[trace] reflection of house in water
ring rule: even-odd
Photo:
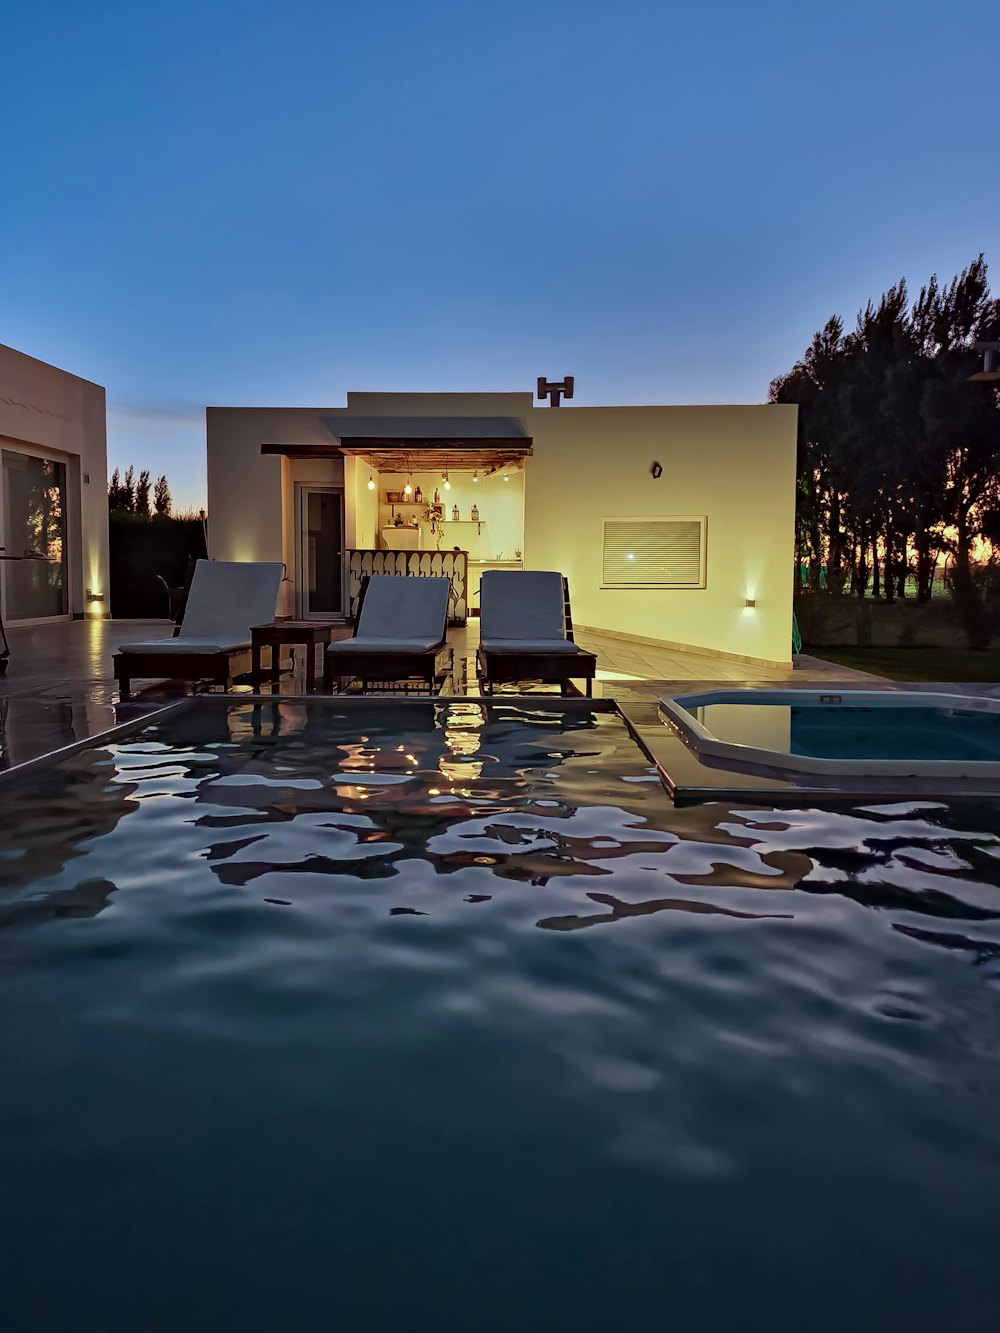
[[[576,811],[571,780],[567,786],[567,764],[593,783],[594,758],[608,759],[627,733],[595,735],[596,713],[585,708],[554,712],[523,705],[381,701],[377,713],[336,702],[284,702],[275,700],[229,708],[229,742],[212,751],[212,775],[191,794],[201,809],[195,823],[220,832],[206,858],[222,882],[241,885],[268,873],[349,875],[368,880],[395,874],[394,863],[417,856],[444,874],[471,865],[495,867],[496,873],[522,879],[574,873],[607,873],[587,863],[625,854],[609,846],[594,848],[580,830],[558,827]],[[194,746],[220,740],[212,718],[197,715],[223,712],[207,703],[170,723],[171,739]],[[491,823],[475,837],[489,847],[434,849],[435,838],[459,824],[490,819]],[[535,812],[546,831],[530,836],[505,824],[504,815],[515,809],[529,817]],[[299,823],[291,834],[279,830],[295,821]],[[560,792],[549,779],[558,769]],[[546,807],[532,808],[535,795]]]
[[[94,916],[103,909],[117,886],[104,878],[82,878],[75,884],[63,884],[46,892],[45,883],[56,878],[89,849],[85,845],[114,831],[122,817],[138,809],[138,802],[132,798],[137,785],[115,780],[118,771],[107,748],[85,749],[60,764],[28,776],[4,793],[4,818],[0,849],[7,854],[0,857],[0,926],[44,920],[60,916]],[[37,889],[30,898],[18,898],[18,891],[30,887]]]

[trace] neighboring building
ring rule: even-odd
[[[108,571],[108,517],[106,459],[106,405],[104,388],[4,346],[0,346],[0,543],[6,556],[37,552],[44,560],[0,561],[0,588],[4,618],[8,624],[79,617],[88,612],[105,615]]]
[[[575,625],[628,638],[695,648],[754,662],[788,663],[791,645],[797,414],[794,406],[650,407],[537,407],[531,394],[435,394],[349,393],[346,409],[208,408],[209,551],[214,558],[284,560],[292,580],[286,612],[334,618],[349,609],[358,571],[383,567],[387,557],[357,554],[387,549],[469,552],[465,600],[474,615],[478,602],[478,579],[488,567],[558,570],[568,575]],[[392,556],[391,563],[427,573],[454,561],[435,561],[432,557]],[[410,480],[415,495],[390,502]]]

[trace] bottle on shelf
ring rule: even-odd
[[[422,502],[422,493],[420,485],[418,484],[415,489],[414,496],[414,503],[418,505]]]
[[[459,508],[457,504],[453,506],[452,517],[453,521],[456,522],[460,521],[459,516]]]
[[[474,523],[479,521],[479,511],[477,505],[473,504],[471,512],[471,519]]]
[[[433,503],[437,506],[440,502],[440,494],[437,486],[434,491],[433,499]]]

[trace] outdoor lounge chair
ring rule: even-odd
[[[250,626],[273,622],[284,566],[276,562],[231,562],[198,560],[178,636],[171,638],[122,644],[114,658],[114,670],[122,701],[129,699],[133,678],[155,678],[190,681],[209,681],[228,687],[236,676],[250,669]]]
[[[492,693],[494,685],[533,681],[560,685],[562,694],[579,693],[572,681],[584,679],[586,696],[591,696],[597,658],[574,643],[567,579],[555,571],[490,571],[484,572],[481,583],[481,643],[477,657],[477,672],[483,693]]]
[[[343,684],[359,678],[363,691],[382,684],[415,681],[417,688],[424,687],[430,692],[438,692],[452,670],[453,654],[447,643],[447,620],[451,582],[443,577],[371,575],[361,584],[354,637],[329,644],[325,657],[324,687],[331,691],[337,678]]]

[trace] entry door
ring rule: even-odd
[[[298,485],[298,543],[297,612],[302,618],[331,619],[342,617],[344,613],[344,493],[339,489]]]

